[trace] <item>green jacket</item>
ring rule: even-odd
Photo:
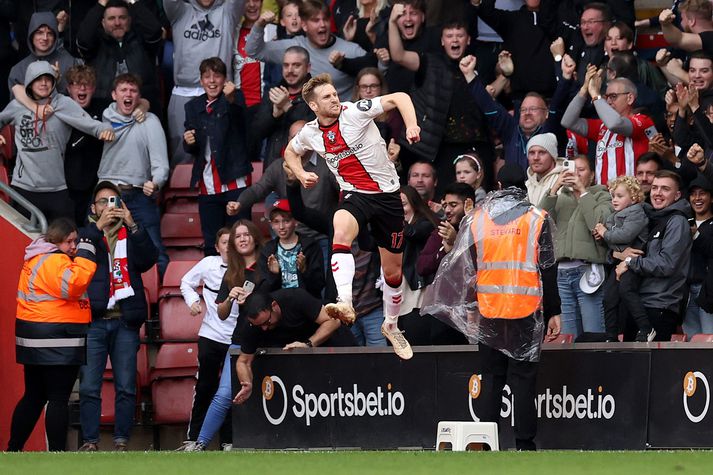
[[[568,188],[563,187],[557,197],[550,197],[548,193],[540,203],[540,207],[547,211],[555,222],[557,229],[555,244],[555,254],[558,261],[565,259],[578,259],[592,263],[606,263],[608,247],[604,240],[596,241],[591,233],[597,223],[603,223],[613,211],[610,194],[607,188],[601,185],[595,185],[588,188],[586,194],[578,200]]]

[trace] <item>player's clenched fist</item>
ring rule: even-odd
[[[420,127],[418,126],[414,126],[412,127],[408,127],[406,130],[406,138],[409,144],[411,144],[416,143],[420,141]]]

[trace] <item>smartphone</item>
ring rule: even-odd
[[[441,222],[446,221],[446,217],[445,212],[442,208],[436,213],[437,219]]]
[[[563,167],[567,170],[573,173],[575,173],[575,164],[574,160],[565,159],[564,161],[563,159]]]
[[[650,140],[655,136],[658,134],[656,127],[653,125],[645,129],[645,133],[646,137]]]
[[[255,284],[252,282],[248,280],[246,280],[243,285],[243,289],[245,290],[247,294],[249,294],[253,292],[255,288]]]
[[[117,208],[121,207],[121,198],[118,196],[111,196],[108,198],[107,207],[110,208]]]

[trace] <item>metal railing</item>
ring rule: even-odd
[[[21,227],[27,232],[44,234],[47,230],[47,221],[43,213],[29,201],[15,190],[5,183],[0,182],[0,191],[5,193],[18,205],[26,210],[30,213],[30,217],[27,223],[21,223]]]

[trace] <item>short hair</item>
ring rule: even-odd
[[[124,73],[115,77],[113,83],[112,90],[116,90],[119,85],[123,83],[133,84],[140,89],[142,85],[141,78],[134,74],[128,73]]]
[[[466,31],[467,34],[468,32],[468,26],[461,20],[457,19],[453,19],[444,23],[441,29],[441,33],[446,30],[453,29],[462,29]]]
[[[108,0],[104,8],[104,12],[110,8],[122,8],[127,10],[127,12],[129,11],[128,4],[123,0]]]
[[[636,162],[636,167],[641,164],[652,162],[657,164],[659,170],[663,168],[664,166],[662,157],[658,153],[654,152],[646,152],[639,157]]]
[[[64,217],[59,217],[50,222],[44,235],[45,241],[54,244],[62,243],[71,233],[77,231],[77,227],[73,221]]]
[[[603,21],[611,23],[612,21],[612,14],[611,9],[608,4],[600,2],[592,2],[585,5],[582,10],[582,13],[587,10],[592,9],[597,10],[601,12]]]
[[[216,233],[215,238],[216,245],[217,243],[223,235],[227,234],[229,235],[231,231],[232,230],[228,227],[221,227]]]
[[[621,84],[623,88],[623,92],[628,93],[632,93],[636,98],[637,94],[637,88],[635,84],[629,79],[624,77],[618,77],[608,82],[610,85],[615,84]]]
[[[437,171],[433,163],[429,161],[425,160],[418,160],[411,164],[408,170],[407,177],[410,177],[413,167],[417,165],[425,165],[429,166],[432,172],[432,175],[435,181],[437,178]]]
[[[642,202],[644,198],[644,194],[639,183],[634,177],[624,175],[616,177],[615,179],[609,181],[608,188],[612,194],[619,185],[624,186],[624,187],[630,195],[633,202],[636,203]]]
[[[443,192],[444,199],[446,195],[456,195],[462,200],[470,199],[475,203],[475,191],[472,186],[465,183],[459,183],[455,182],[450,184],[446,186]]]
[[[678,191],[682,191],[682,182],[681,178],[679,174],[670,170],[659,170],[654,174],[654,178],[668,178],[672,180],[676,183]]]
[[[607,68],[614,73],[615,78],[624,78],[629,79],[632,81],[639,81],[638,63],[636,58],[632,51],[614,51],[607,65]]]
[[[227,68],[225,64],[221,58],[217,57],[210,57],[202,60],[199,67],[199,71],[201,76],[205,73],[209,71],[219,74],[223,76],[227,76]]]
[[[533,97],[539,99],[547,106],[547,101],[544,96],[543,97],[540,93],[533,91],[529,91],[531,92],[526,93],[522,100],[526,99],[524,98]]]
[[[425,14],[426,13],[427,5],[425,0],[396,0],[392,2],[394,5],[397,4],[407,5],[412,7],[412,9],[417,10]]]
[[[243,315],[248,319],[254,319],[261,311],[270,310],[274,300],[269,293],[258,291],[254,291],[246,298],[243,304],[240,308],[241,315]]]
[[[303,0],[299,7],[299,15],[302,20],[305,21],[320,13],[324,13],[326,18],[331,18],[331,12],[329,7],[324,1],[320,0]]]
[[[283,59],[285,55],[289,53],[293,53],[302,55],[304,59],[307,64],[310,64],[310,55],[308,50],[301,46],[295,45],[289,47],[285,50],[283,54]]]
[[[680,4],[679,11],[684,12],[698,19],[708,20],[710,21],[713,14],[713,6],[709,0],[686,0]]]
[[[78,65],[75,65],[69,68],[65,73],[65,79],[68,84],[87,83],[95,85],[96,83],[96,72],[94,68],[88,65],[82,64]]]
[[[333,85],[331,77],[328,73],[323,73],[313,77],[303,85],[302,92],[302,96],[305,102],[308,103],[313,99],[315,89],[322,86],[327,85]]]
[[[619,31],[620,36],[626,40],[634,46],[634,32],[629,25],[621,21],[616,21],[610,26],[609,30],[616,27]]]
[[[700,49],[690,53],[688,57],[688,67],[690,67],[690,62],[694,59],[707,60],[711,62],[713,65],[713,55],[710,54],[704,50]]]

